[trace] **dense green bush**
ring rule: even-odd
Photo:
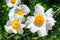
[[[50,8],[53,8],[54,12],[54,16],[53,16],[56,21],[55,26],[54,24],[53,29],[48,32],[49,35],[44,37],[38,37],[37,33],[32,34],[29,30],[24,28],[25,32],[21,35],[17,34],[10,34],[5,31],[4,26],[9,18],[8,15],[10,9],[11,8],[7,7],[6,2],[6,0],[0,0],[0,40],[60,40],[60,0],[22,0],[23,3],[29,6],[30,10],[31,10],[30,14],[27,14],[31,16],[33,15],[34,7],[37,3],[38,3],[45,7],[46,10]],[[25,17],[26,17],[26,16],[25,15]],[[27,32],[27,30],[28,30],[28,31]]]

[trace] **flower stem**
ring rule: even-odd
[[[54,12],[55,13],[60,10],[60,7]]]
[[[16,34],[13,34],[11,35],[6,39],[8,39],[15,35]]]

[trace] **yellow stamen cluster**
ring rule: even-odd
[[[15,4],[17,0],[11,0],[11,3],[14,4]]]
[[[21,16],[22,16],[24,12],[23,11],[22,9],[19,9],[17,12],[18,15]]]
[[[18,30],[20,27],[19,21],[18,20],[14,20],[12,23],[13,27],[13,29]]]
[[[43,15],[42,14],[38,14],[35,18],[34,22],[37,26],[41,26],[44,22],[45,20]]]

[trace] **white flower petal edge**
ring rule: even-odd
[[[30,29],[34,26],[33,23],[31,23],[25,28],[30,28]]]
[[[21,21],[19,22],[24,22],[25,21],[25,17],[24,16],[20,16],[16,14],[13,16]]]
[[[24,30],[23,32],[23,29],[21,29],[17,32],[20,34],[23,34]]]
[[[17,0],[15,4],[13,4],[12,5],[11,0],[6,0],[6,3],[8,7],[12,7],[16,6],[20,3],[22,2],[19,0]]]
[[[7,26],[11,26],[11,20],[8,20],[6,24]]]
[[[52,28],[56,21],[54,20],[53,16],[54,12],[53,14],[53,9],[51,8],[47,10],[45,14],[45,15],[47,18],[46,27],[47,25],[47,30],[52,30]]]
[[[12,28],[13,33],[16,34],[17,34],[17,31]]]
[[[35,15],[38,13],[44,13],[44,9],[45,11],[44,7],[38,4],[36,4],[34,14]]]
[[[19,5],[19,8],[20,6],[23,10],[25,14],[23,15],[27,15],[30,11],[30,10],[27,5],[23,4]]]
[[[48,35],[46,28],[46,23],[44,23],[40,28],[38,31],[38,36],[40,36],[40,37]]]
[[[30,31],[33,33],[38,32],[38,34],[40,37],[48,35],[47,32],[48,32],[46,28],[46,23],[45,23],[40,27],[36,27],[36,25],[35,25],[33,23],[29,24],[26,28],[30,28]]]
[[[9,7],[13,7],[13,6],[11,3],[7,3],[8,8]]]
[[[28,16],[26,21],[25,24],[27,25],[33,22],[34,20],[33,21],[34,17],[35,16]]]
[[[27,24],[21,24],[21,28],[24,28],[26,25]]]
[[[20,16],[17,14],[15,14],[15,17],[19,19],[23,18],[25,16]]]
[[[37,32],[39,28],[37,27],[33,24],[32,26],[34,27],[31,27],[30,31],[33,33]],[[30,24],[30,26],[31,26],[31,25]]]
[[[12,8],[9,13],[8,15],[10,20],[14,20],[14,9],[16,8]]]
[[[56,21],[52,18],[49,18],[47,21],[46,25],[47,29],[48,30],[52,30],[52,28],[54,25]]]
[[[13,33],[12,30],[11,26],[9,26],[5,25],[4,27],[7,32],[9,33]]]
[[[35,24],[31,23],[25,28],[30,28],[30,31],[33,33],[37,32],[39,28],[34,25]]]
[[[47,10],[45,14],[46,14],[47,17],[52,17],[53,16],[53,12],[52,8],[51,8]]]
[[[23,34],[24,31],[23,30],[24,26],[25,27],[27,26],[25,24],[21,24],[21,27],[18,31],[19,34]]]

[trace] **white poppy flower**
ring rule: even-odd
[[[17,34],[15,33],[22,34],[23,33],[23,29],[26,25],[21,23],[21,21],[19,19],[15,18],[14,20],[8,20],[5,26],[4,25],[5,30],[9,33],[14,33]]]
[[[30,16],[28,17],[26,22],[27,26],[26,28],[29,28],[32,33],[38,32],[38,34],[41,38],[41,36],[45,36],[48,35],[48,30],[52,30],[52,26],[54,25],[55,21],[53,17],[53,12],[51,7],[50,9],[45,12],[47,13],[44,13],[44,9],[41,5],[37,4],[36,3],[34,14],[34,16]]]
[[[18,6],[16,6],[13,8],[11,10],[8,15],[10,19],[12,18],[13,19],[15,17],[19,18],[19,19],[23,17],[23,16],[28,14],[30,11],[30,10],[27,6],[27,5],[22,4]]]
[[[6,0],[6,3],[8,7],[13,7],[19,4],[20,3],[22,2],[19,0]]]

